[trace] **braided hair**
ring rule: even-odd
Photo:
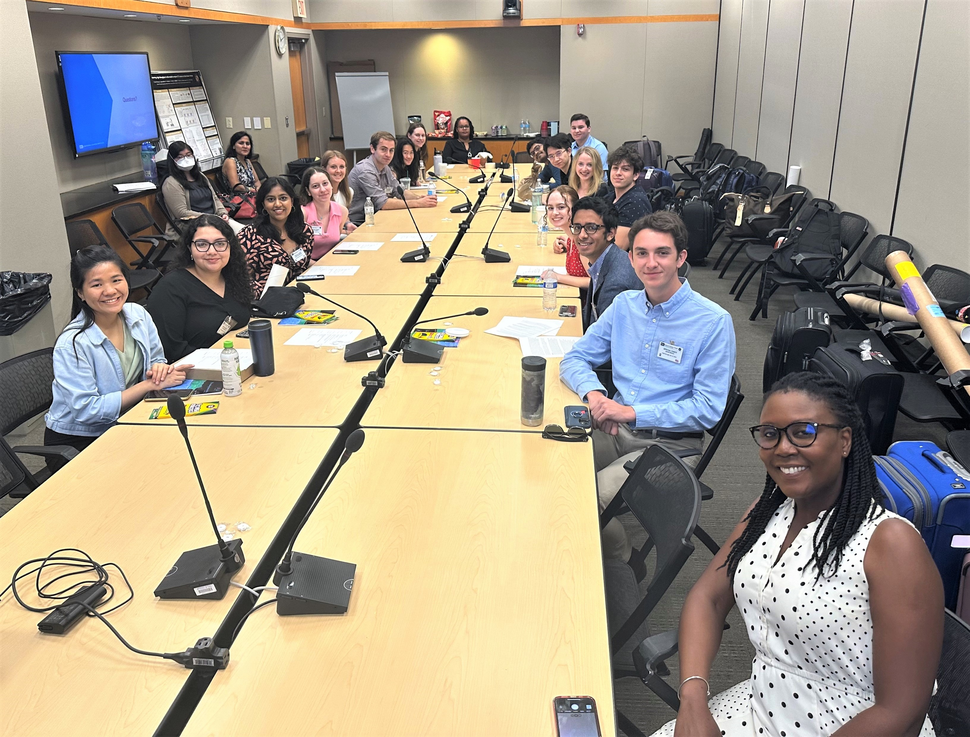
[[[831,565],[830,576],[838,570],[845,546],[867,518],[874,519],[883,513],[883,505],[864,420],[854,398],[843,385],[831,378],[808,372],[788,374],[776,382],[765,395],[764,400],[776,393],[800,392],[826,405],[835,417],[838,424],[852,428],[851,450],[843,465],[842,488],[836,502],[825,514],[814,534],[812,562],[816,569],[816,583]],[[732,583],[741,560],[763,534],[770,519],[786,498],[771,476],[767,474],[765,486],[760,498],[745,519],[746,527],[732,545],[726,564]]]

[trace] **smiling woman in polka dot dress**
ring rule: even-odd
[[[862,417],[850,394],[839,383],[816,374],[800,373],[783,377],[766,396],[759,425],[751,429],[768,474],[764,491],[689,593],[680,623],[681,704],[677,720],[666,725],[657,735],[788,737],[871,735],[934,735],[926,713],[942,648],[943,598],[941,579],[921,537],[908,522],[883,509]],[[755,652],[750,679],[708,700],[708,682],[727,613],[737,604]]]

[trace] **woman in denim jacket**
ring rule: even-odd
[[[46,416],[45,445],[68,445],[82,450],[115,423],[123,412],[141,400],[151,391],[175,386],[184,382],[187,365],[175,367],[166,364],[163,349],[153,321],[145,309],[137,304],[126,304],[129,291],[127,266],[114,250],[105,246],[96,245],[80,249],[72,260],[70,272],[72,286],[77,297],[74,318],[57,339],[53,355],[54,379],[52,386],[53,402]]]

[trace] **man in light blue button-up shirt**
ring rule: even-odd
[[[723,413],[735,365],[736,345],[732,319],[723,308],[692,290],[688,282],[677,275],[686,258],[687,231],[679,216],[663,211],[640,218],[630,230],[630,261],[645,289],[622,292],[560,362],[560,379],[588,403],[593,423],[594,452],[601,510],[611,501],[628,475],[622,465],[639,456],[645,447],[657,441],[674,450],[701,450],[704,431],[714,426]],[[603,531],[604,555],[628,561],[631,549],[619,520],[613,519]],[[612,359],[612,377],[618,392],[611,400],[593,369]]]

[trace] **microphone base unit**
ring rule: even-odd
[[[412,338],[404,345],[402,359],[404,363],[417,363],[436,364],[440,363],[445,347],[429,341]]]
[[[468,183],[485,183],[485,177],[483,173],[479,175],[475,176],[468,179]]]
[[[503,162],[501,161],[495,165],[497,169],[502,169],[502,170],[510,168],[510,164],[507,162]]]
[[[511,261],[511,255],[507,252],[486,247],[482,250],[482,254],[486,263],[506,263]]]
[[[454,206],[450,209],[450,212],[455,213],[468,213],[471,209],[471,205],[468,203],[458,205]]]
[[[510,175],[503,174],[501,175],[500,176],[500,182],[503,183],[513,183],[513,177]]]
[[[513,201],[510,206],[510,212],[531,212],[531,206],[524,203],[517,202]]]
[[[375,335],[351,343],[346,346],[344,352],[344,360],[347,362],[354,362],[372,360],[379,360],[383,354],[383,347],[387,344],[383,336]]]
[[[277,613],[281,616],[313,614],[345,614],[348,608],[356,570],[356,564],[295,552],[290,560],[290,572],[286,574],[274,573],[274,584],[280,588],[277,592]]]
[[[406,253],[401,256],[400,261],[403,263],[422,263],[427,261],[430,256],[430,249],[421,248]]]
[[[228,590],[231,578],[245,563],[241,539],[234,539],[226,543],[233,556],[229,561],[223,561],[220,547],[216,544],[184,552],[169,571],[155,590],[154,595],[160,599],[192,600],[205,599],[222,600]]]

